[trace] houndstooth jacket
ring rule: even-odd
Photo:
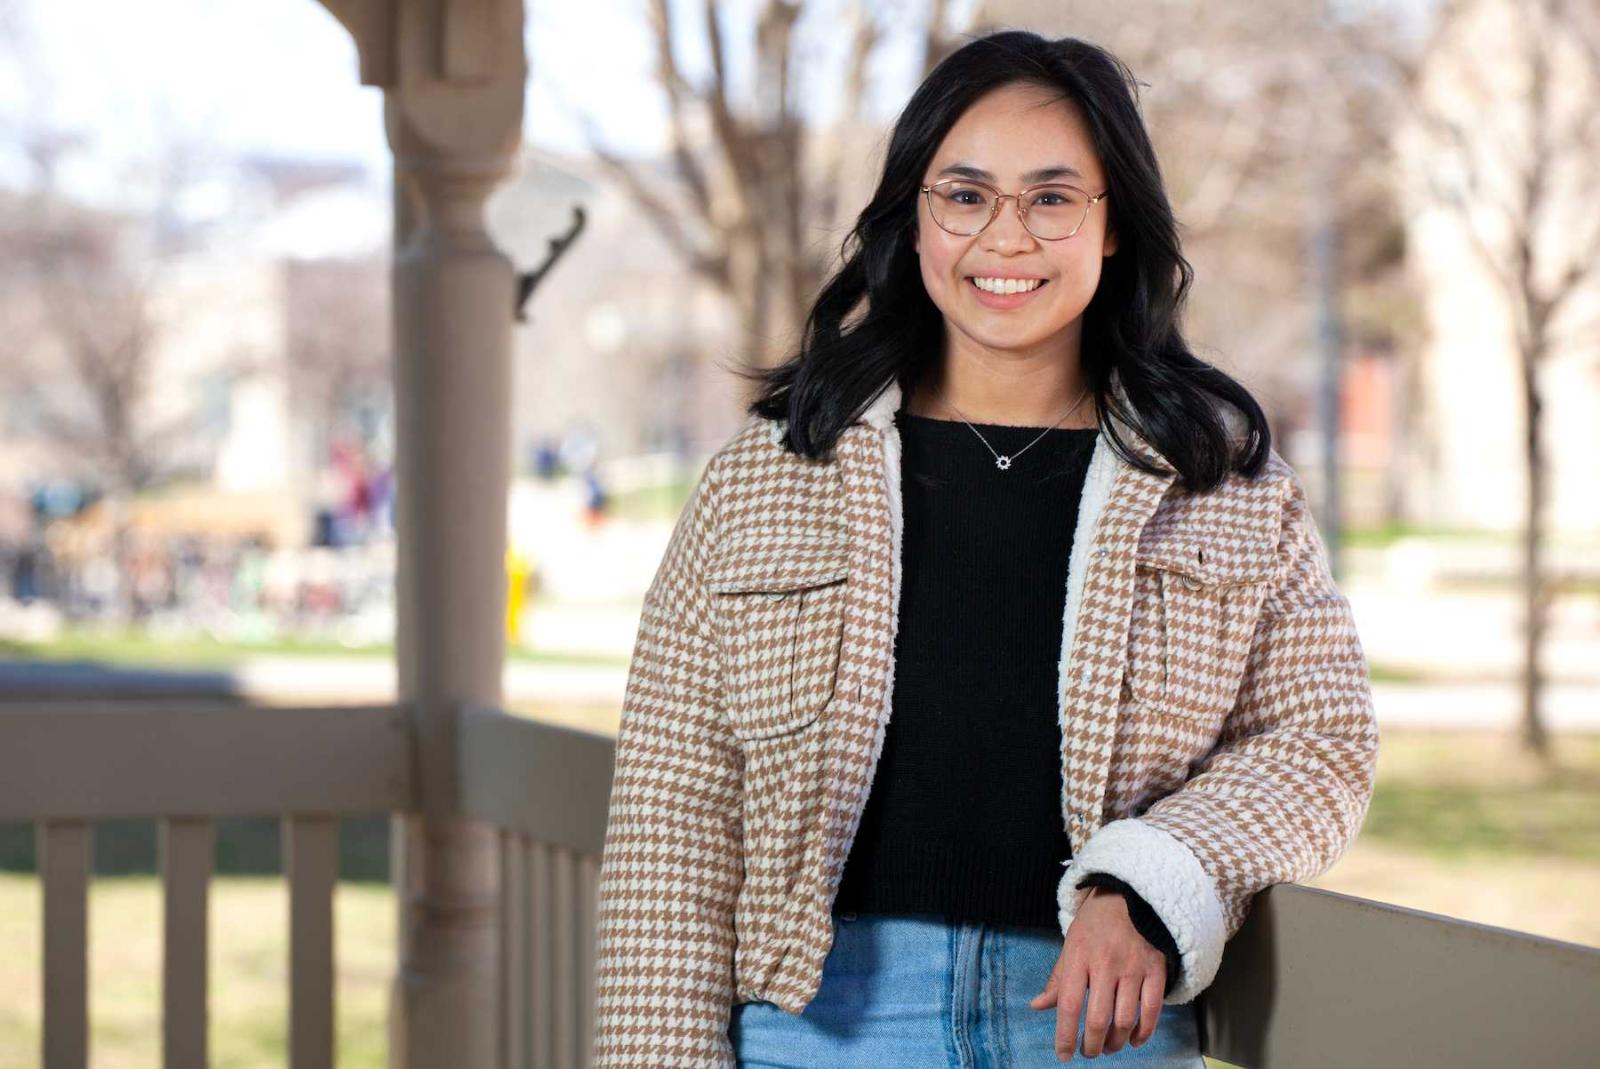
[[[754,417],[707,463],[646,595],[625,694],[599,881],[594,1066],[732,1067],[727,1027],[733,1003],[763,999],[798,1014],[814,996],[834,934],[830,906],[872,783],[890,713],[901,569],[899,386],[891,384],[841,436],[829,461],[797,457],[778,444],[783,426]],[[1256,892],[1273,883],[1303,880],[1328,869],[1356,836],[1372,794],[1378,740],[1365,657],[1296,474],[1274,451],[1259,477],[1232,474],[1214,491],[1192,495],[1121,460],[1101,434],[1088,470],[1070,555],[1060,657],[1061,813],[1073,850],[1056,890],[1063,936],[1087,891],[1075,882],[1092,871],[1119,876],[1146,899],[1176,939],[1183,967],[1166,1003],[1189,1002],[1210,983]],[[1123,425],[1119,432],[1150,459],[1161,459],[1144,439]]]

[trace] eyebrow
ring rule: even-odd
[[[1064,177],[1082,180],[1083,176],[1079,171],[1065,164],[1059,163],[1024,173],[1021,177],[1025,184],[1045,182]],[[990,182],[996,182],[995,175],[972,164],[963,162],[949,165],[940,171],[939,176],[952,175]]]

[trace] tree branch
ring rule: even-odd
[[[600,143],[591,120],[585,116],[581,121],[591,149],[607,171],[626,189],[649,220],[695,272],[720,285],[727,283],[727,256],[724,251],[706,251],[681,223],[681,215],[633,166]]]
[[[667,100],[670,127],[671,153],[680,177],[689,191],[690,199],[708,225],[712,220],[712,208],[708,182],[705,173],[690,148],[686,129],[685,108],[694,95],[676,62],[670,14],[667,0],[650,0],[650,17],[657,43],[657,76]]]

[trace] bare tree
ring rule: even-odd
[[[200,412],[183,398],[160,398],[162,321],[153,308],[163,265],[142,252],[147,221],[109,214],[36,194],[14,203],[0,223],[11,258],[6,278],[8,319],[24,328],[5,341],[4,386],[22,398],[34,440],[57,460],[56,473],[75,476],[99,490],[108,522],[113,558],[121,564],[131,547],[129,506],[133,497],[179,470],[179,444],[193,439]],[[115,604],[125,619],[131,610],[132,587],[122,581]]]
[[[14,251],[13,278],[21,277],[26,290],[21,305],[34,304],[32,345],[8,359],[10,386],[29,391],[31,420],[53,447],[104,483],[110,493],[131,494],[147,488],[172,470],[174,444],[192,432],[196,413],[189,409],[161,418],[150,404],[159,389],[157,355],[160,326],[151,308],[162,266],[128,247],[137,244],[142,222],[73,205],[54,204],[41,213],[41,199],[29,198],[30,210],[6,226],[8,247]]]
[[[58,460],[60,473],[72,473],[101,490],[109,518],[114,552],[120,561],[129,543],[128,504],[133,496],[181,470],[185,460],[178,445],[193,442],[204,400],[177,390],[163,378],[163,333],[172,316],[157,309],[171,268],[188,247],[176,204],[203,158],[200,143],[169,130],[159,154],[143,161],[126,178],[151,190],[148,210],[112,211],[74,202],[59,180],[62,163],[85,144],[83,137],[50,121],[52,92],[48,76],[20,46],[0,54],[15,71],[32,107],[7,121],[7,135],[33,167],[31,188],[0,201],[0,234],[8,253],[0,278],[7,319],[0,370],[5,388],[22,398],[34,434]],[[0,26],[22,35],[28,30],[17,7],[0,7]],[[253,364],[246,353],[221,361],[217,370],[249,374]],[[130,604],[123,583],[122,608]]]
[[[1529,752],[1546,762],[1551,756],[1540,704],[1544,681],[1542,651],[1554,589],[1545,567],[1547,467],[1542,437],[1542,369],[1583,336],[1571,321],[1600,277],[1600,217],[1588,208],[1600,163],[1600,12],[1582,0],[1443,0],[1424,48],[1414,54],[1395,48],[1387,35],[1367,35],[1360,43],[1392,75],[1414,144],[1409,151],[1420,187],[1430,201],[1449,212],[1510,313],[1520,389],[1526,481],[1520,578],[1524,611],[1521,741]]]
[[[288,380],[294,410],[310,428],[325,430],[339,426],[356,406],[375,401],[384,401],[391,388],[388,335],[389,266],[386,256],[354,259],[297,260],[286,263],[287,337]]]
[[[592,123],[584,123],[593,151],[692,270],[727,295],[738,312],[743,359],[751,366],[764,366],[797,342],[807,309],[832,262],[840,212],[856,206],[840,202],[846,176],[862,150],[850,133],[864,125],[868,66],[892,19],[921,18],[925,27],[924,64],[936,63],[952,47],[947,0],[886,5],[850,0],[846,5],[846,52],[841,71],[844,111],[827,130],[814,129],[798,106],[805,78],[823,76],[807,67],[796,30],[809,5],[803,0],[767,0],[758,8],[750,50],[753,89],[747,106],[739,106],[728,75],[730,39],[722,6],[714,0],[702,0],[702,32],[710,73],[698,84],[683,69],[668,0],[649,0],[648,7],[656,53],[655,80],[667,104],[670,146],[664,169],[629,160],[607,148]]]

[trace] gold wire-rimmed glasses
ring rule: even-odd
[[[1074,236],[1086,219],[1089,209],[1108,194],[1109,189],[1092,196],[1079,187],[1064,183],[1047,183],[1026,187],[1015,194],[1005,194],[987,183],[965,178],[944,180],[920,187],[935,223],[946,231],[961,236],[974,236],[982,232],[997,216],[1001,201],[1008,198],[1015,200],[1022,225],[1037,239],[1049,241],[1062,240]]]

